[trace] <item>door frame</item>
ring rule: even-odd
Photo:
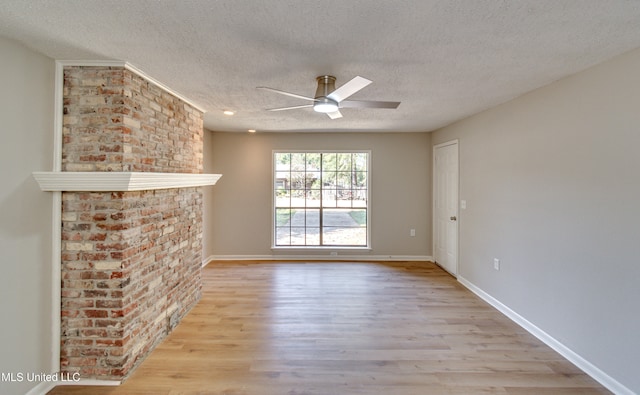
[[[456,245],[455,248],[456,257],[455,268],[455,273],[452,273],[436,262],[441,267],[456,278],[458,278],[460,257],[459,251],[460,209],[460,148],[458,139],[454,139],[439,144],[433,145],[432,154],[432,249],[434,263],[436,260],[436,201],[435,203],[436,191],[436,150],[448,146],[455,145],[457,152],[457,197],[456,195],[457,218],[455,228]]]

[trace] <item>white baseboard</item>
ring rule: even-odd
[[[557,340],[484,291],[458,274],[457,280],[472,292],[488,303],[537,338],[553,349],[612,392],[619,395],[634,395],[635,393],[622,384],[617,381],[591,363]]]
[[[58,385],[56,382],[41,382],[24,395],[44,395],[46,394]]]
[[[214,261],[277,261],[296,261],[300,260],[309,261],[433,261],[433,256],[399,255],[349,255],[346,254],[342,255],[212,255],[206,258],[203,262],[203,267]]]
[[[36,387],[32,388],[26,395],[44,395],[53,389],[58,386],[102,386],[117,386],[122,383],[119,381],[105,380],[85,379],[81,379],[77,381],[70,380],[66,381],[57,381],[43,382],[39,383]]]

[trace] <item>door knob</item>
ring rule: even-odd
[[[450,220],[455,221],[457,220],[457,217],[456,216],[452,216],[451,215]]]

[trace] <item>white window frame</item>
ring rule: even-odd
[[[272,151],[271,159],[272,163],[271,170],[271,182],[270,191],[272,199],[271,206],[271,250],[302,250],[306,251],[313,250],[371,250],[371,197],[372,186],[371,182],[372,166],[372,154],[371,150],[333,150],[329,149],[317,150],[312,150],[278,149]],[[367,165],[366,214],[366,246],[317,245],[276,245],[276,204],[275,195],[276,173],[276,166],[275,155],[279,153],[321,153],[325,154],[336,153],[363,153],[367,154]]]

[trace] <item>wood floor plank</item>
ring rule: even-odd
[[[514,395],[537,394],[605,394],[609,392],[558,354],[471,293],[435,264],[428,262],[216,262],[203,269],[203,298],[171,335],[167,337],[120,387],[57,387],[48,394],[168,395],[189,394],[261,395],[390,394],[495,394]]]

